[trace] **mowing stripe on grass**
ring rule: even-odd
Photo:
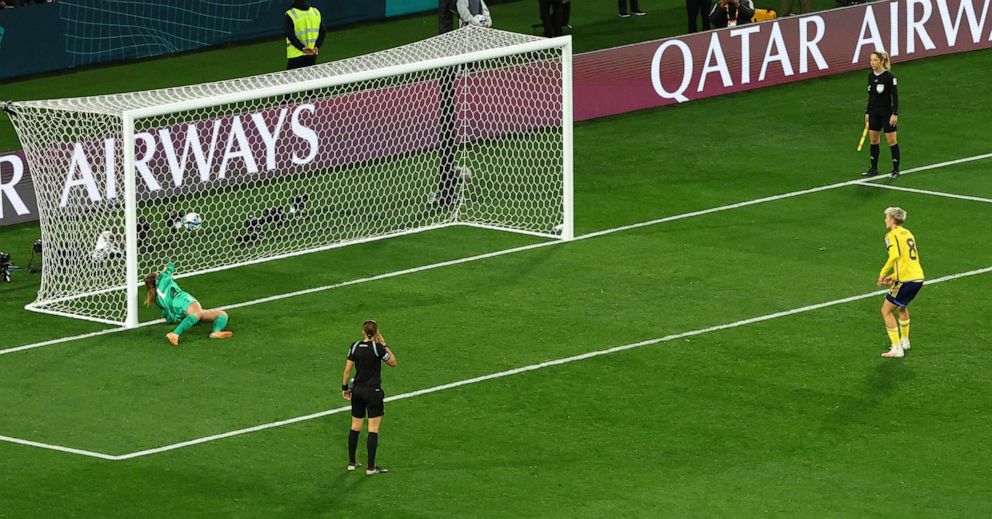
[[[299,296],[426,271],[551,246],[570,242],[556,241],[544,242],[478,255],[406,269],[278,295],[230,305],[224,305],[225,310],[256,305]],[[731,204],[716,207],[588,233],[575,237],[573,241],[583,240],[635,229],[749,206],[854,185],[873,185],[868,183],[885,177],[877,177],[869,180],[858,179]],[[21,351],[78,340],[100,335],[127,331],[129,328],[112,328],[101,331],[56,339],[0,350],[0,356]],[[904,175],[988,158],[992,158],[992,152],[914,168],[901,172]],[[163,319],[138,324],[138,328],[165,323]]]
[[[942,197],[987,203],[992,203],[992,199],[972,196],[941,192],[884,184],[869,183],[865,182],[861,185],[877,188],[887,189]]]
[[[657,344],[722,330],[730,329],[761,322],[861,300],[886,294],[888,290],[878,290],[862,294],[773,313],[751,318],[623,345],[525,366],[405,393],[385,398],[387,402],[398,401],[476,383],[505,377]],[[30,441],[0,435],[0,440],[30,446],[95,457],[113,461],[121,461],[179,449],[301,422],[350,411],[350,406],[344,406],[301,416],[208,436],[150,449],[119,455],[111,455]],[[953,280],[992,272],[992,266],[955,274],[927,281],[928,286]]]

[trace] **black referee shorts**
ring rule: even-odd
[[[869,129],[872,131],[880,131],[884,130],[885,133],[892,133],[897,131],[897,127],[889,124],[892,113],[869,113]]]
[[[379,388],[374,388],[356,385],[352,391],[351,405],[352,409],[352,416],[355,418],[365,418],[367,413],[368,418],[376,418],[384,415],[384,392]]]

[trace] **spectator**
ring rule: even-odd
[[[638,0],[629,0],[630,8],[630,12],[627,9],[628,0],[618,0],[618,4],[619,16],[622,18],[627,18],[632,14],[636,16],[642,16],[646,14],[645,12],[641,11],[638,4]]]
[[[538,0],[540,12],[540,16],[544,30],[544,37],[549,38],[555,37],[563,35],[564,18],[564,9],[562,0]]]
[[[702,19],[702,31],[710,30],[710,20],[708,11],[710,6],[707,0],[686,0],[686,7],[688,19],[688,33],[694,33],[698,31],[696,22],[697,17]]]
[[[754,8],[751,0],[720,0],[713,5],[709,16],[710,22],[714,28],[732,27],[750,22],[754,14]]]

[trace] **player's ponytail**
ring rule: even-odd
[[[144,302],[145,306],[149,306],[156,299],[157,293],[156,285],[157,279],[157,272],[152,272],[145,276],[144,281],[147,291],[146,297]]]

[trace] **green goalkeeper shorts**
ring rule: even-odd
[[[177,322],[183,319],[187,314],[187,308],[198,300],[186,292],[180,292],[175,295],[170,304],[171,310],[171,315],[175,316],[175,320],[169,322]]]

